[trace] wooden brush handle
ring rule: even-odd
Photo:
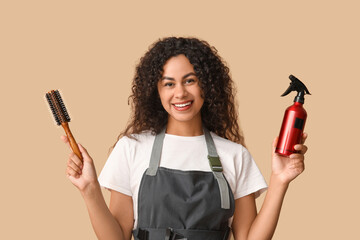
[[[71,147],[74,153],[82,160],[83,160],[83,158],[76,142],[71,132],[67,122],[65,122],[61,123],[61,124],[65,131],[69,141]]]

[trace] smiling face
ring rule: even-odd
[[[162,105],[168,114],[168,126],[176,124],[185,124],[189,126],[201,126],[201,108],[204,102],[202,95],[202,91],[199,85],[199,80],[196,76],[193,66],[185,56],[186,55],[179,55],[169,59],[164,66],[162,79],[158,83],[158,90]]]

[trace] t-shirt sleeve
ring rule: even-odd
[[[236,187],[234,197],[236,199],[246,196],[250,194],[255,193],[255,198],[256,198],[267,189],[267,185],[265,180],[251,155],[248,150],[243,146],[241,153],[238,157],[237,161],[241,161],[237,164],[236,175]]]
[[[132,193],[130,185],[130,173],[129,162],[131,155],[131,150],[129,146],[129,139],[126,137],[122,137],[116,144],[109,156],[98,178],[98,180],[101,186],[107,189],[111,189],[122,193],[127,195],[132,196]]]

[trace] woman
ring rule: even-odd
[[[237,114],[234,104],[233,84],[227,68],[215,49],[205,42],[194,38],[180,38],[170,37],[155,42],[141,60],[137,67],[130,98],[133,110],[132,118],[125,131],[121,134],[100,175],[98,180],[92,160],[85,149],[79,144],[84,160],[83,165],[75,154],[70,154],[66,171],[71,182],[80,190],[88,209],[92,224],[98,239],[131,239],[132,233],[135,239],[186,239],[191,240],[206,239],[213,240],[228,239],[231,229],[235,239],[271,239],[276,227],[282,203],[289,183],[304,170],[304,157],[307,147],[303,144],[306,138],[305,133],[301,144],[294,146],[299,153],[293,154],[288,158],[272,153],[272,172],[268,190],[262,207],[257,215],[255,200],[267,187],[263,177],[245,146],[237,121]],[[100,191],[100,184],[111,191],[110,203],[108,208]],[[277,137],[272,145],[275,149]],[[63,141],[67,143],[67,138],[63,136]]]

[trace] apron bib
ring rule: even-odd
[[[222,167],[212,138],[208,130],[204,129],[205,138],[208,151],[208,157],[212,172],[198,171],[184,171],[159,167],[160,160],[163,142],[165,135],[165,129],[155,137],[149,167],[145,172],[140,183],[138,199],[138,226],[133,232],[134,240],[171,240],[175,239],[190,240],[223,240],[228,239],[230,231],[228,224],[228,220],[233,216],[234,210],[234,198],[231,190],[222,172]],[[194,161],[203,161],[203,159],[194,159]]]

